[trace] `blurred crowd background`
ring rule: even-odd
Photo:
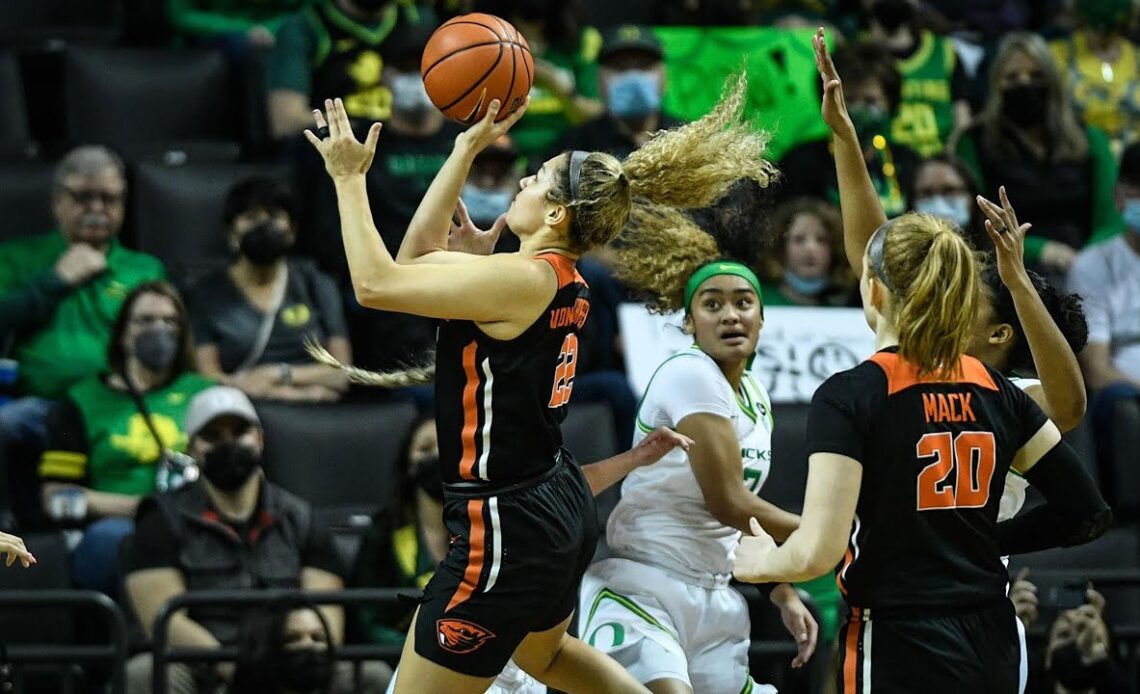
[[[474,223],[485,228],[507,209],[521,177],[566,149],[606,150],[623,157],[658,130],[699,117],[715,103],[725,79],[743,66],[749,74],[748,112],[771,136],[769,152],[782,174],[752,222],[765,305],[834,308],[860,306],[843,251],[837,184],[809,36],[825,26],[867,166],[888,216],[914,209],[948,218],[986,247],[975,197],[1005,187],[1022,221],[1030,222],[1026,262],[1056,286],[1082,295],[1089,343],[1079,356],[1090,396],[1086,418],[1069,434],[1115,509],[1118,527],[1089,547],[1016,559],[1014,596],[1030,634],[1033,692],[1137,692],[1140,681],[1140,95],[1140,4],[1129,0],[491,0],[4,0],[0,30],[0,529],[22,533],[39,562],[28,571],[0,571],[0,641],[13,655],[0,648],[0,679],[23,691],[104,691],[124,661],[128,691],[149,691],[154,618],[166,599],[202,588],[421,588],[446,548],[430,386],[388,391],[351,386],[342,374],[310,361],[304,342],[315,339],[342,362],[375,370],[419,365],[435,343],[433,320],[362,309],[352,293],[332,186],[302,133],[325,98],[342,97],[354,124],[385,123],[367,185],[378,231],[392,253],[460,129],[432,107],[419,77],[420,56],[432,29],[453,16],[477,10],[507,18],[524,34],[537,61],[529,111],[511,133],[479,156],[461,196]],[[364,691],[383,691],[392,657],[366,660],[358,673],[327,655],[342,643],[401,644],[411,609],[401,601],[322,609],[288,599],[256,611],[199,607],[170,621],[171,645],[242,647],[237,666],[172,665],[170,691]],[[618,309],[629,297],[602,250],[580,261],[594,300],[567,425],[568,445],[582,463],[628,448],[638,395],[628,381]],[[108,627],[82,610],[4,598],[24,589],[81,589],[105,594],[127,622],[125,651],[101,664],[27,663],[42,644],[108,644]],[[780,626],[757,604],[754,611],[754,672],[790,692],[828,692],[829,642],[806,673],[790,671]],[[764,496],[798,511],[806,475],[803,403],[776,406],[773,479]],[[803,586],[832,641],[843,609],[828,576]],[[193,462],[214,472],[222,501],[201,492]],[[498,251],[518,246],[505,232]]]

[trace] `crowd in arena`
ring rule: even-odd
[[[463,129],[433,106],[419,73],[424,45],[441,22],[474,10],[501,16],[524,34],[537,64],[528,109],[520,121],[475,158],[454,221],[456,230],[500,227],[523,178],[561,151],[606,151],[622,159],[664,130],[701,117],[741,65],[748,73],[746,112],[770,134],[768,154],[779,174],[740,211],[765,307],[813,307],[824,322],[830,310],[862,307],[857,275],[847,263],[834,142],[819,113],[822,91],[810,41],[824,26],[866,169],[885,215],[922,212],[951,222],[977,250],[993,250],[978,195],[997,201],[999,185],[1025,223],[1025,266],[1052,291],[1041,295],[1078,358],[1086,391],[1064,418],[1052,413],[1116,514],[1110,533],[1074,554],[1013,561],[1010,596],[1030,636],[1029,692],[1140,692],[1140,476],[1135,472],[1140,441],[1140,4],[1132,0],[670,0],[607,3],[585,0],[99,0],[83,11],[62,0],[20,0],[15,20],[0,22],[0,497],[0,553],[23,536],[31,566],[0,568],[0,644],[28,642],[16,614],[34,620],[35,609],[2,602],[3,591],[21,587],[81,588],[110,596],[132,623],[125,691],[151,692],[153,620],[167,600],[199,589],[423,589],[449,548],[429,365],[440,320],[365,308],[353,287],[334,185],[304,134],[327,99],[339,97],[360,139],[374,121],[384,125],[367,180],[368,199],[382,243],[394,258],[422,199]],[[343,607],[286,601],[244,611],[203,605],[170,619],[168,644],[187,647],[241,646],[243,657],[222,665],[170,664],[170,692],[385,692],[397,660],[331,661],[327,644],[403,644],[415,607],[410,601]],[[591,413],[580,464],[627,450],[634,439],[640,395],[629,378],[618,307],[645,299],[621,280],[620,253],[604,246],[577,261],[591,295],[570,405]],[[827,692],[844,608],[832,573],[795,585],[821,626],[814,668],[790,670],[790,658],[755,655],[753,668],[788,692]],[[374,388],[313,359],[314,349],[358,370],[425,372],[413,385]],[[25,691],[59,691],[62,670],[42,669],[20,676]],[[77,618],[68,630],[78,644],[106,641],[102,627]],[[491,691],[535,691],[512,664]],[[82,691],[105,691],[109,673],[91,665],[81,673]],[[755,641],[786,639],[773,618],[754,618]],[[328,471],[319,451],[339,446],[350,467]],[[1033,364],[1023,343],[1009,361],[1031,378]],[[505,228],[494,252],[515,252],[520,242]],[[995,326],[1014,310],[994,299]],[[1106,573],[1117,583],[1073,579]]]

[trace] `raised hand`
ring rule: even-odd
[[[323,139],[311,130],[305,129],[304,135],[320,154],[325,163],[326,169],[330,177],[337,178],[363,174],[367,172],[373,160],[381,127],[381,123],[373,123],[369,130],[364,143],[359,142],[353,134],[350,122],[341,99],[325,100],[325,114],[316,108],[313,112],[318,132],[327,131],[327,135]]]
[[[1002,185],[999,189],[1000,206],[982,196],[977,196],[977,203],[986,217],[985,228],[995,248],[996,263],[1000,278],[1007,287],[1013,282],[1026,280],[1028,276],[1024,261],[1024,238],[1031,224],[1019,224],[1016,214],[1009,201],[1005,188]]]
[[[506,225],[506,213],[500,215],[488,230],[482,230],[477,227],[470,218],[465,204],[461,198],[458,201],[448,239],[448,251],[456,251],[476,255],[490,255]]]
[[[735,553],[735,564],[733,572],[734,576],[742,582],[757,583],[768,582],[769,555],[776,550],[777,546],[774,540],[761,526],[755,518],[750,518],[750,525],[751,535],[743,534]]]
[[[515,112],[500,122],[495,122],[501,108],[501,102],[497,99],[492,100],[483,119],[471,126],[457,137],[457,145],[463,145],[473,155],[481,151],[507,133],[514,124],[522,117],[531,102],[528,96]]]
[[[835,135],[855,135],[855,129],[848,113],[840,80],[826,44],[825,28],[820,27],[812,39],[816,64],[822,83],[821,116]]]

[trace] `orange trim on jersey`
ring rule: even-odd
[[[575,261],[556,253],[545,253],[535,256],[535,259],[544,261],[551,265],[556,273],[558,284],[558,288],[561,289],[575,282],[587,284],[578,271],[576,267]]]
[[[939,383],[970,384],[997,391],[998,387],[986,367],[978,360],[967,355],[962,356],[959,363],[960,371],[958,376],[949,380],[940,378],[933,374],[919,376],[918,367],[904,360],[899,354],[891,352],[876,352],[869,360],[875,363],[884,371],[888,381],[888,395],[893,395],[906,389],[920,384]]]
[[[861,616],[861,609],[857,607],[851,607],[851,620],[847,628],[843,662],[843,694],[858,694],[857,681],[858,666],[860,661],[859,648],[864,626]]]
[[[477,350],[477,342],[472,342],[463,349],[462,356],[462,362],[466,380],[462,395],[463,413],[463,426],[461,432],[462,454],[459,467],[460,478],[471,480],[476,479],[474,468],[476,461],[476,435],[478,428],[478,406],[477,393],[479,385],[479,379],[475,361]]]
[[[468,502],[468,514],[470,525],[468,563],[461,583],[445,609],[445,613],[469,599],[478,585],[482,571],[485,552],[485,526],[483,520],[484,499],[473,499]]]

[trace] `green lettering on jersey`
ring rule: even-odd
[[[596,639],[598,632],[607,627],[611,628],[613,633],[610,647],[614,648],[618,647],[624,643],[624,628],[621,624],[614,622],[600,624],[590,635],[587,642],[591,647],[596,647]]]
[[[743,472],[743,476],[745,484],[752,493],[757,493],[760,487],[763,474],[761,470],[749,469],[745,468]]]

